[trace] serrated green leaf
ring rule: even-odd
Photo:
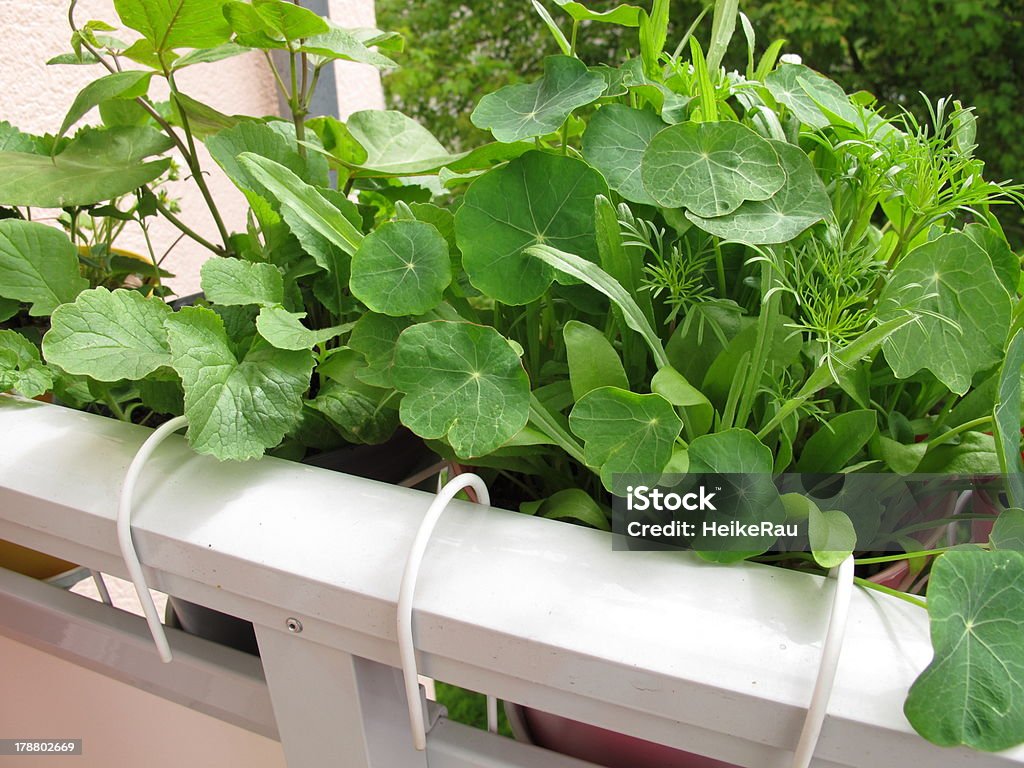
[[[658,478],[672,457],[673,447],[682,427],[682,422],[669,402],[658,394],[639,395],[620,388],[606,386],[591,391],[577,401],[569,417],[571,431],[583,440],[586,464],[598,471],[606,490],[622,495],[626,486],[633,483],[638,475]]]
[[[29,314],[33,316],[49,315],[62,303],[73,301],[78,294],[89,286],[88,281],[81,276],[77,251],[66,235],[58,229],[39,223],[13,219],[0,220],[0,297],[30,304]]]
[[[127,26],[141,33],[159,53],[177,48],[210,48],[228,41],[231,31],[221,9],[226,0],[114,0],[114,6],[122,22]]]
[[[787,180],[781,189],[765,201],[744,201],[734,212],[713,218],[703,218],[687,210],[687,218],[701,229],[724,239],[750,244],[775,244],[787,242],[818,222],[828,218],[832,213],[831,201],[809,158],[800,148],[785,142],[771,141],[786,172]]]
[[[58,132],[58,136],[62,136],[91,109],[106,101],[114,99],[128,99],[146,95],[153,73],[133,70],[122,72],[117,72],[100,78],[86,85],[77,95]]]
[[[172,362],[163,322],[173,314],[171,308],[158,298],[148,298],[136,291],[120,289],[111,292],[102,287],[81,292],[74,302],[57,307],[51,318],[51,328],[43,338],[42,349],[46,360],[71,374],[88,376],[99,381],[139,380]]]
[[[393,386],[391,373],[394,362],[397,341],[402,332],[414,323],[408,318],[399,318],[367,312],[354,325],[349,341],[349,346],[363,355],[368,366],[355,374],[361,381],[376,387],[389,388]]]
[[[990,544],[993,549],[1024,552],[1024,510],[1017,508],[1011,508],[1001,511],[993,526],[990,536]]]
[[[455,215],[457,241],[462,252],[464,267],[473,285],[487,295],[507,304],[520,305],[535,300],[547,290],[553,279],[552,270],[545,263],[526,254],[525,248],[543,242],[595,262],[598,257],[595,235],[594,201],[597,194],[608,194],[603,178],[585,163],[577,159],[536,152],[530,152],[478,178],[467,191],[464,202]]]
[[[439,304],[452,278],[451,261],[446,240],[432,225],[417,221],[401,220],[383,224],[366,237],[352,258],[351,269],[351,292],[374,312],[394,316],[417,315],[425,313]]]
[[[564,325],[563,331],[573,397],[577,401],[592,390],[606,386],[627,390],[629,384],[618,354],[602,332],[591,326],[572,319]]]
[[[684,123],[667,128],[654,137],[643,156],[641,175],[646,192],[660,205],[670,208],[686,208],[695,215],[706,218],[720,216],[733,212],[746,200],[767,200],[782,188],[786,181],[786,173],[776,150],[771,143],[743,125],[735,122],[706,122],[702,123]]]
[[[314,330],[305,327],[301,322],[306,316],[306,312],[298,313],[289,312],[282,307],[273,307],[263,306],[256,321],[256,327],[260,335],[274,347],[287,350],[309,350],[318,345],[337,337],[351,328],[349,324]]]
[[[217,304],[229,306],[254,304],[264,306],[280,305],[284,299],[284,286],[282,274],[278,268],[271,264],[249,262],[234,258],[213,258],[204,262],[201,268],[201,288],[208,300]]]
[[[903,709],[909,721],[920,734],[940,747],[965,744],[976,749],[995,752],[1024,742],[1024,709],[1018,703],[1024,699],[1024,646],[1019,642],[1024,621],[1024,554],[1013,551],[960,550],[946,553],[932,566],[927,593],[934,658],[913,684]]]
[[[596,112],[590,121],[582,141],[583,154],[586,161],[603,174],[610,187],[629,201],[651,205],[654,201],[644,188],[640,171],[643,154],[656,134],[665,128],[664,122],[653,112],[631,108],[621,104],[609,104]]]
[[[872,410],[855,410],[838,414],[818,428],[806,443],[796,467],[797,471],[803,473],[821,473],[838,472],[845,468],[864,447],[876,432],[876,412]]]
[[[0,330],[0,392],[12,390],[27,398],[39,397],[49,391],[53,385],[53,374],[42,362],[39,351],[34,344],[20,334],[12,330]]]
[[[532,83],[508,85],[483,97],[471,115],[471,121],[476,127],[490,131],[498,141],[508,143],[545,135],[558,130],[575,108],[587,105],[599,98],[606,88],[604,78],[589,71],[585,64],[573,57],[561,55],[547,57],[544,62],[544,77]]]
[[[302,407],[302,396],[309,387],[314,359],[309,351],[279,350],[258,337],[241,360],[232,352],[221,318],[210,310],[199,307],[186,307],[166,319],[165,324],[171,352],[171,364],[181,377],[185,394],[185,414],[189,420],[188,438],[195,451],[224,459],[244,460],[257,457],[278,444],[299,419]]]
[[[816,504],[810,503],[808,509],[808,531],[810,547],[815,560],[823,569],[836,567],[851,555],[857,543],[857,535],[851,519],[843,512],[838,510],[820,511]]]
[[[116,127],[103,130],[87,129],[80,132],[61,153],[53,157],[19,152],[0,152],[0,199],[9,205],[51,208],[89,205],[114,199],[158,178],[170,167],[170,158],[141,163],[145,157],[164,152],[172,146],[171,140],[154,130],[146,127]]]
[[[33,137],[20,131],[10,123],[6,121],[0,121],[0,152],[11,152],[36,153],[36,143]]]
[[[915,322],[896,331],[882,344],[885,358],[898,378],[907,378],[922,369],[928,369],[953,392],[962,395],[968,391],[974,374],[1002,360],[1004,342],[1010,322],[1010,298],[1000,283],[986,254],[965,234],[951,233],[917,247],[900,261],[879,297],[877,316],[882,323],[908,311],[923,311]]]
[[[591,10],[582,3],[571,0],[553,0],[553,2],[564,10],[576,21],[595,21],[613,24],[626,27],[638,27],[640,22],[640,16],[642,9],[634,5],[622,4],[609,10],[601,12]]]
[[[526,425],[529,412],[529,381],[518,356],[505,339],[493,328],[457,322],[435,321],[412,326],[403,332],[398,341],[392,375],[395,387],[406,394],[400,409],[401,421],[419,436],[429,439],[446,438],[459,457],[468,458],[487,454],[507,442]]]

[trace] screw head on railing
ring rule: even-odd
[[[299,619],[292,617],[288,617],[285,622],[287,630],[292,633],[301,633],[303,629],[303,625]]]

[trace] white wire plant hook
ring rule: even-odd
[[[792,763],[793,768],[808,768],[815,751],[827,711],[827,707],[833,687],[840,654],[845,634],[854,582],[854,561],[852,555],[830,571],[829,576],[837,581],[817,676],[812,696]]]
[[[483,480],[477,474],[463,473],[452,479],[439,490],[420,524],[407,558],[400,587],[397,609],[397,630],[399,650],[412,734],[415,748],[420,752],[426,749],[426,728],[421,699],[413,633],[412,612],[415,589],[422,561],[432,533],[441,515],[455,496],[464,488],[471,487],[476,492],[479,504],[490,506],[489,492]],[[496,732],[497,714],[496,700],[488,696],[488,730]]]
[[[169,436],[187,425],[187,417],[181,416],[170,420],[155,430],[142,445],[131,462],[126,473],[120,496],[116,524],[118,542],[122,556],[144,612],[147,623],[161,660],[166,663],[172,662],[172,655],[164,628],[151,595],[132,539],[131,524],[132,500],[139,475],[155,449]]]

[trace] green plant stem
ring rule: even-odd
[[[218,255],[225,255],[224,249],[214,244],[200,235],[183,222],[162,203],[156,198],[155,206],[158,211],[165,219],[179,230],[184,235],[188,237],[207,249]]]
[[[921,608],[927,610],[927,603],[923,600],[895,589],[858,577],[854,577],[854,583],[862,587],[883,593],[900,599],[911,604]]]
[[[943,554],[951,549],[951,547],[944,547],[935,549],[918,551],[910,553],[902,553],[894,555],[890,555],[866,558],[855,558],[855,565],[867,565],[887,563],[913,559],[920,557],[935,556]]]
[[[929,441],[928,446],[929,451],[934,447],[950,441],[957,436],[976,427],[983,426],[993,421],[993,416],[989,415],[965,422],[936,437]]]
[[[533,393],[531,393],[529,415],[529,421],[550,438],[570,456],[581,464],[586,466],[583,450],[579,444],[558,422]]]
[[[997,520],[997,516],[989,514],[975,514],[967,513],[952,517],[945,517],[926,522],[915,524],[896,531],[892,535],[893,538],[906,535],[925,530],[929,530],[945,524],[976,520],[989,521]]]
[[[306,149],[303,143],[305,139],[305,117],[307,113],[304,105],[305,101],[305,81],[306,77],[305,54],[300,57],[294,52],[289,53],[289,62],[291,89],[291,96],[289,100],[289,109],[292,114],[292,119],[296,134],[297,150],[299,156],[305,159],[306,155]],[[303,65],[302,85],[299,84],[298,66],[300,59]]]
[[[714,241],[714,248],[716,267],[716,274],[718,283],[719,295],[723,298],[727,296],[726,278],[725,274],[724,265],[720,242],[716,238]]]
[[[103,397],[104,404],[108,407],[118,420],[126,422],[130,421],[129,417],[116,401],[107,388],[104,388]]]
[[[291,101],[291,96],[268,50],[262,52],[269,68],[272,73],[276,84],[281,94],[286,101]]]
[[[223,243],[225,252],[231,252],[230,237],[222,218],[206,182],[199,161],[193,136],[185,109],[179,103],[178,107],[181,119],[182,129],[185,135],[189,153],[187,160],[193,178],[213,218]],[[176,99],[179,93],[172,73],[168,71],[166,75],[172,98]]]

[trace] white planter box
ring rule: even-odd
[[[816,674],[833,587],[823,579],[754,564],[715,566],[681,554],[612,552],[609,534],[456,501],[437,527],[417,589],[416,633],[420,672],[468,688],[752,768],[783,768],[791,759]],[[430,497],[420,493],[274,459],[225,464],[193,453],[181,438],[172,438],[155,453],[136,490],[135,539],[152,587],[253,620],[267,645],[343,654],[396,667],[395,606],[405,555]],[[124,471],[148,430],[52,406],[0,397],[0,537],[122,576],[114,526],[117,496]],[[995,755],[932,746],[915,734],[901,713],[906,690],[931,656],[925,612],[897,600],[859,590],[853,596],[847,636],[814,765],[876,767],[881,765],[1002,766],[1024,764],[1022,748]],[[290,764],[299,764],[301,750],[290,751],[280,676],[264,654],[270,693]],[[389,728],[408,742],[403,710]],[[301,636],[283,632],[289,616],[302,620]],[[293,685],[320,685],[296,674]]]

